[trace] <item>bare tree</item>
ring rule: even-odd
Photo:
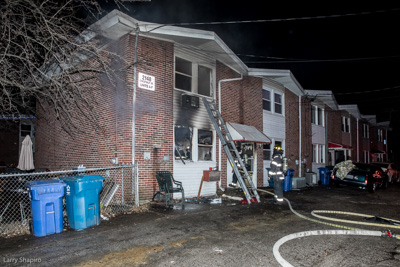
[[[49,108],[50,107],[67,131],[74,126],[72,112],[78,112],[80,116],[91,116],[89,112],[93,103],[89,87],[90,81],[97,78],[100,73],[106,76],[111,83],[117,78],[116,74],[120,71],[112,67],[113,60],[124,60],[116,54],[106,49],[101,49],[100,39],[96,38],[96,30],[87,28],[87,18],[98,16],[102,11],[96,0],[66,0],[62,1],[46,0],[6,0],[0,7],[0,31],[2,37],[0,41],[0,115],[20,116],[21,114],[34,113],[34,102]],[[119,64],[119,66],[126,66],[126,64]],[[96,118],[90,118],[92,122]]]

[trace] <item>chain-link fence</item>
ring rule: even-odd
[[[103,184],[103,188],[99,196],[100,201],[101,213],[103,219],[111,218],[119,214],[132,211],[134,207],[139,205],[137,192],[138,170],[137,165],[120,165],[122,166],[92,169],[79,168],[75,170],[48,172],[4,174],[0,175],[0,236],[5,237],[27,234],[32,233],[31,224],[31,210],[30,199],[26,184],[29,181],[54,180],[59,180],[63,177],[87,175],[101,175],[104,179]],[[68,220],[66,214],[66,206],[64,197],[63,213],[64,221],[64,228],[68,227]]]

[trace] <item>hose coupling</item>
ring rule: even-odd
[[[386,230],[388,231],[384,231],[384,235],[390,237],[394,237],[394,235],[392,231],[390,230]]]

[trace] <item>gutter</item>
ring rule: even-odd
[[[135,125],[136,109],[136,102],[137,80],[137,59],[138,45],[138,41],[140,29],[138,25],[136,25],[135,33],[135,37],[134,64],[133,90],[132,109],[132,152],[131,150],[132,156],[132,165],[135,165],[135,129],[136,123]],[[135,175],[135,205],[139,207],[139,194],[138,175]]]
[[[299,95],[299,171],[299,177],[301,177],[302,167],[302,138],[301,131],[302,133],[301,120],[301,106],[302,102],[301,99],[301,95]]]

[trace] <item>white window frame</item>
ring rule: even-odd
[[[312,115],[311,113],[312,119],[312,124],[317,125],[324,127],[325,122],[324,121],[325,112],[324,109],[316,105],[312,105]],[[321,119],[320,121],[319,114],[319,110],[321,113]]]
[[[206,64],[208,63],[203,62],[204,60],[193,57],[191,57],[177,53],[176,53],[174,57],[174,89],[180,91],[197,95],[202,96],[214,98],[215,94],[216,86],[215,87],[216,73],[216,67],[211,64]],[[177,73],[184,76],[188,76],[187,74],[176,72],[176,58],[180,58],[182,59],[190,62],[192,66],[191,83],[191,91],[187,91],[182,89],[176,88],[175,83],[176,83],[176,79],[175,77],[176,73]],[[205,67],[211,70],[210,85],[210,96],[198,94],[198,85],[199,73],[198,75],[199,66]],[[201,64],[197,63],[201,61]]]
[[[270,112],[272,112],[272,99],[273,99],[271,90],[263,88],[263,92],[264,90],[268,92],[269,94],[270,99],[268,99],[264,98],[264,94],[263,97],[263,104],[265,100],[266,101],[269,102],[270,106],[269,110],[265,109],[264,108],[264,104],[263,106],[263,110]]]
[[[369,138],[369,125],[365,123],[363,125],[363,137],[365,138]]]
[[[272,144],[273,143],[269,144],[269,149],[264,149],[264,146],[263,149],[263,160],[266,161],[271,161],[272,157],[272,151],[273,149]],[[264,152],[267,151],[268,151],[269,155],[269,159],[264,159]]]
[[[285,97],[284,99],[285,94],[282,92],[281,91],[263,87],[263,90],[269,91],[270,93],[270,109],[272,110],[267,110],[263,108],[263,111],[269,112],[269,113],[278,115],[279,116],[284,116],[285,114]],[[275,109],[276,102],[275,101],[275,94],[276,94],[280,95],[281,99],[281,104],[280,102],[281,108],[281,113],[277,113]],[[267,100],[263,98],[263,102],[265,100]]]
[[[350,124],[350,118],[346,117],[347,116],[342,116],[342,132],[346,133],[350,133],[351,132],[350,127],[351,129]]]
[[[382,129],[378,129],[378,141],[381,141],[382,143],[383,139],[383,133]]]
[[[192,127],[193,133],[192,132],[191,149],[191,160],[187,160],[185,158],[184,161],[201,162],[216,162],[216,134],[215,130],[200,129],[196,127]],[[211,151],[212,155],[211,160],[199,160],[198,154],[199,154],[198,132],[198,130],[199,130],[204,130],[211,131],[212,133],[212,147]],[[175,129],[176,125],[174,125],[174,148],[173,157],[177,163],[182,161],[179,159],[175,159],[175,145],[176,147],[175,140]]]
[[[325,163],[326,159],[325,158],[325,145],[321,144],[312,144],[313,163],[321,164]]]
[[[282,93],[278,91],[274,91],[273,94],[273,100],[272,105],[273,103],[273,109],[275,114],[284,115],[284,97],[283,93]],[[277,113],[275,109],[275,106],[276,104],[281,105],[281,113]],[[281,98],[281,103],[277,103],[275,100],[275,94],[279,95]]]
[[[363,151],[364,159],[364,163],[368,163],[366,164],[370,163],[370,155],[369,151],[365,151],[367,150]]]

